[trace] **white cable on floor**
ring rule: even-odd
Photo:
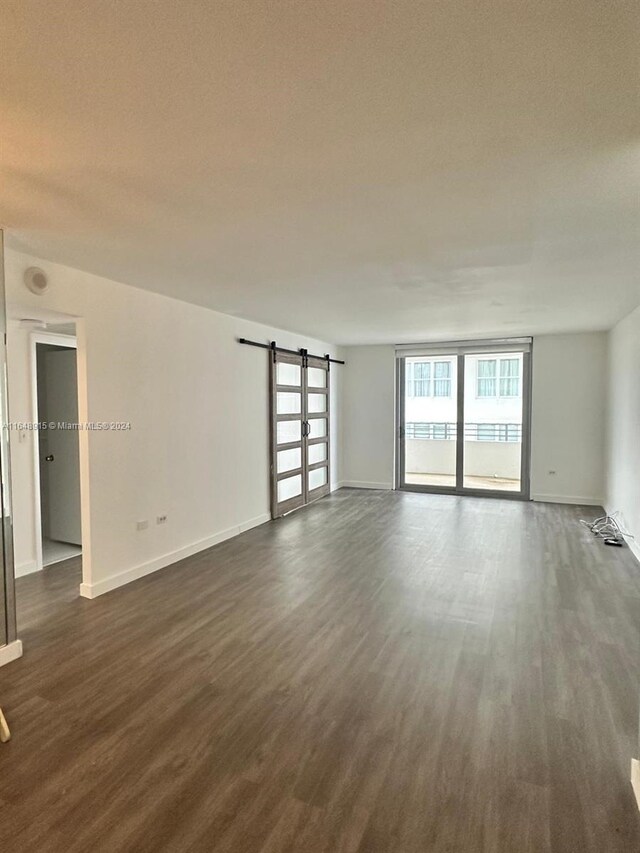
[[[618,523],[616,517],[620,514],[616,512],[611,515],[607,515],[597,518],[591,522],[581,519],[580,523],[586,526],[595,536],[605,539],[610,538],[618,540],[625,538],[635,539],[633,535],[623,530]]]

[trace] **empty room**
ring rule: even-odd
[[[242,2],[143,0],[4,0],[0,5],[0,503],[0,851],[27,853],[639,853],[640,826],[640,6],[627,1],[498,2],[246,0]]]

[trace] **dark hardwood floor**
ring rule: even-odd
[[[462,853],[614,853],[640,850],[640,822],[629,781],[629,764],[637,749],[640,666],[640,566],[628,550],[607,548],[577,522],[594,509],[403,493],[344,490],[298,513],[252,531],[92,602],[75,597],[81,569],[74,560],[18,581],[19,618],[25,658],[0,670],[0,699],[12,728],[13,741],[0,747],[0,849],[6,852],[205,851],[244,853],[408,853],[430,851]]]

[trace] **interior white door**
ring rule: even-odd
[[[81,513],[80,490],[79,449],[78,433],[76,429],[48,428],[46,432],[46,440],[41,442],[41,468],[46,469],[47,489],[48,534],[51,539],[81,545]],[[76,351],[71,349],[43,352],[40,357],[44,359],[44,378],[43,411],[39,413],[40,419],[57,425],[61,423],[76,424],[78,419]]]

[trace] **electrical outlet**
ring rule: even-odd
[[[550,475],[556,475],[556,470],[549,470],[548,473]]]
[[[139,531],[144,530],[148,528],[148,520],[139,520],[136,525],[136,529]]]
[[[167,519],[167,515],[165,514],[166,515],[161,515],[157,516],[156,521],[157,524],[160,525],[166,523]]]

